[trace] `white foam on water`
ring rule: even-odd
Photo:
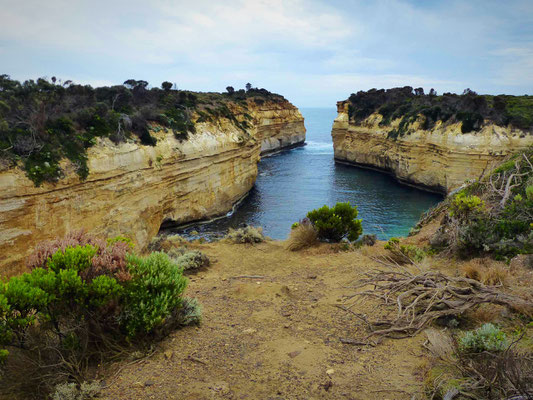
[[[305,151],[315,154],[333,154],[333,146],[332,142],[324,142],[306,141]]]

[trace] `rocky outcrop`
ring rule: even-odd
[[[338,115],[333,124],[332,133],[335,160],[387,172],[395,176],[399,181],[441,193],[447,193],[468,180],[478,178],[483,172],[492,167],[505,156],[533,145],[533,135],[510,127],[503,127],[488,123],[479,131],[462,134],[460,123],[443,125],[440,120],[432,130],[420,130],[420,120],[409,125],[408,134],[395,138],[389,137],[389,132],[397,127],[400,121],[396,120],[386,126],[379,126],[382,116],[376,113],[357,124],[349,120],[348,111],[348,102],[337,102]]]
[[[244,131],[228,119],[223,118],[213,122],[196,123],[196,132],[185,141],[178,141],[171,131],[160,127],[154,128],[152,135],[158,139],[156,146],[144,146],[135,141],[115,145],[105,138],[88,150],[90,175],[82,182],[66,160],[62,166],[66,173],[65,178],[56,183],[46,183],[36,188],[20,168],[11,168],[0,173],[0,275],[7,275],[22,271],[25,259],[37,242],[62,236],[70,231],[82,229],[108,237],[123,234],[132,238],[140,249],[145,248],[165,220],[179,223],[210,218],[225,213],[254,186],[263,143],[272,143],[268,150],[305,140],[305,130],[302,116],[291,103],[279,102],[266,102],[259,106],[249,105],[247,110],[242,110],[252,122],[250,128]]]
[[[257,132],[257,136],[261,143],[261,153],[262,155],[278,151],[283,149],[301,145],[305,142],[305,136],[306,130],[304,126],[304,119],[298,109],[291,105],[289,106],[285,103],[266,103],[260,104],[256,104],[254,108],[254,113],[256,120]]]

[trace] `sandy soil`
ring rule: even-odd
[[[203,306],[204,319],[201,327],[189,327],[175,332],[163,342],[153,356],[137,364],[123,366],[116,376],[108,381],[101,398],[108,399],[368,399],[410,399],[421,391],[421,383],[416,370],[423,360],[423,334],[411,339],[387,340],[376,347],[342,344],[340,338],[362,339],[366,331],[353,316],[337,307],[343,295],[352,292],[347,286],[375,263],[364,254],[369,254],[369,248],[347,252],[337,252],[328,244],[300,252],[289,252],[283,249],[283,242],[270,241],[255,246],[218,243],[194,246],[216,261],[206,270],[191,276],[187,295],[198,298]],[[372,304],[362,302],[358,311],[370,313]],[[381,243],[372,248],[372,253],[383,251]]]

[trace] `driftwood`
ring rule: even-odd
[[[417,274],[404,270],[375,270],[366,273],[364,278],[351,288],[358,290],[355,294],[346,297],[344,305],[340,307],[354,315],[366,324],[370,332],[365,340],[373,336],[398,338],[411,336],[415,335],[437,319],[459,316],[483,303],[491,303],[507,307],[511,310],[528,315],[533,315],[533,304],[517,296],[503,292],[496,287],[487,286],[475,280],[462,277],[451,277],[437,271],[428,271]],[[354,312],[351,308],[356,304],[355,300],[362,297],[370,297],[378,299],[381,305],[385,305],[383,317],[371,319],[365,315]],[[373,289],[366,289],[371,285]]]

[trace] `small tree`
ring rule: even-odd
[[[247,83],[245,86],[247,92],[251,90],[252,86],[251,83]]]
[[[173,85],[172,83],[168,81],[163,81],[161,85],[161,88],[166,91],[170,91],[171,90]]]
[[[133,79],[129,79],[125,81],[124,81],[123,85],[130,89],[134,88],[137,84],[137,81]]]
[[[231,95],[233,95],[235,91],[235,89],[231,86],[227,86],[229,87],[226,87],[227,92]]]

